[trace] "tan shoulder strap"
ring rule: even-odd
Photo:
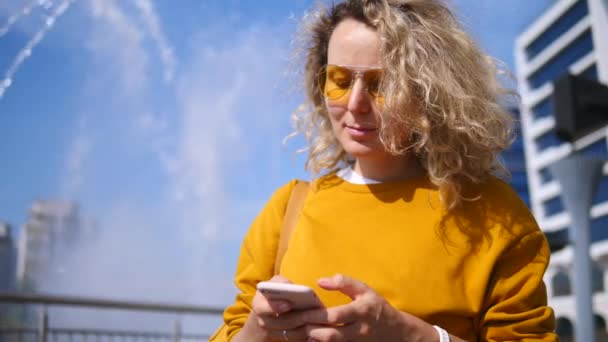
[[[306,197],[310,188],[309,183],[304,181],[297,181],[290,195],[280,232],[280,238],[275,261],[274,274],[279,274],[281,263],[288,246],[290,239]]]

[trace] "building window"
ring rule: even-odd
[[[540,136],[535,139],[535,143],[539,152],[541,152],[546,149],[559,146],[563,143],[556,135],[554,130],[553,129]]]
[[[561,317],[556,320],[556,328],[555,332],[558,334],[560,342],[570,342],[574,341],[574,331],[573,326],[570,320],[563,317]],[[593,316],[596,335],[597,341],[605,341],[608,336],[606,333],[606,326],[605,319],[600,315],[594,312]]]
[[[547,166],[539,171],[542,184],[548,183],[554,179],[554,175],[553,174],[549,169]]]
[[[580,0],[572,6],[544,32],[528,45],[525,50],[528,60],[530,60],[534,58],[553,42],[565,33],[590,12],[586,0]]]
[[[570,280],[569,275],[564,271],[562,270],[556,273],[552,279],[553,294],[555,297],[562,296],[568,296],[572,294]]]
[[[554,252],[562,249],[568,245],[570,241],[569,240],[569,232],[567,227],[558,230],[549,232],[545,232],[545,235],[548,241],[551,252]]]
[[[523,134],[522,136],[521,128],[519,128],[519,123],[518,126],[516,130],[515,139],[511,145],[510,148],[517,151],[522,151],[523,154],[524,147]]]
[[[595,315],[594,313],[594,321],[595,325],[596,337],[597,341],[608,341],[608,335],[606,329],[606,322],[604,318],[600,315],[596,313]]]
[[[541,101],[533,107],[532,108],[532,112],[534,119],[538,119],[551,116],[554,111],[553,108],[553,103],[551,99],[551,96],[548,96],[548,97]]]
[[[539,88],[547,82],[550,82],[568,72],[568,67],[586,55],[594,49],[592,36],[590,28],[588,29],[540,68],[536,71],[528,78],[528,82],[531,88],[534,89]]]
[[[512,174],[514,178],[516,174],[520,173],[525,175],[526,171],[526,167],[524,158],[523,151],[508,150],[503,152],[500,156],[504,164]]]
[[[604,159],[608,156],[608,152],[606,139],[604,138],[603,138],[579,150],[579,153],[591,157],[598,157]]]
[[[544,210],[545,216],[549,216],[557,214],[562,212],[565,210],[561,199],[561,196],[557,196],[544,202],[543,203]]]
[[[566,318],[562,317],[561,317],[556,320],[556,328],[555,332],[557,333],[561,342],[569,342],[573,341],[574,336],[573,335],[574,331],[573,326],[570,320]]]
[[[600,241],[608,239],[608,216],[603,216],[592,220],[590,225],[591,227],[591,241],[593,242]]]
[[[604,292],[604,277],[603,270],[600,266],[600,265],[594,263],[592,266],[592,289],[593,293],[597,293]]]
[[[608,178],[607,176],[603,176],[600,181],[594,198],[592,203],[595,205],[596,204],[602,203],[608,201]]]
[[[527,187],[527,177],[525,173],[523,172],[519,172],[517,173],[512,173],[511,179],[510,183],[515,187]]]

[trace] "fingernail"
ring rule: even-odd
[[[331,282],[331,278],[320,278],[319,280],[318,278],[318,283],[321,284],[327,284]]]
[[[285,312],[290,310],[290,305],[286,303],[280,303],[278,306],[278,310],[282,312]]]

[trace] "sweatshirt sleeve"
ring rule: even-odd
[[[555,322],[553,311],[547,304],[546,288],[543,282],[543,275],[549,261],[550,250],[546,239],[541,230],[537,229],[523,236],[520,240],[506,250],[496,262],[485,298],[484,305],[485,311],[481,318],[481,341],[558,341],[554,332]]]
[[[235,284],[238,289],[238,293],[233,304],[225,309],[223,317],[229,340],[240,331],[247,319],[252,307],[252,301],[256,291],[256,287],[259,282],[270,279],[273,275],[275,259],[279,241],[280,230],[288,201],[292,190],[297,181],[293,180],[276,191],[252,224],[242,243],[235,276]]]

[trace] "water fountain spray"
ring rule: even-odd
[[[11,16],[8,21],[0,30],[0,37],[8,33],[11,27],[16,23],[18,19],[29,14],[37,7],[41,7],[48,10],[51,10],[51,14],[47,17],[42,26],[18,53],[13,62],[4,74],[4,78],[0,80],[0,101],[8,88],[12,85],[12,81],[14,76],[26,59],[30,57],[34,48],[43,40],[46,35],[53,27],[55,23],[67,10],[75,0],[64,0],[58,5],[54,7],[52,1],[48,0],[38,0],[27,5],[19,11]]]

